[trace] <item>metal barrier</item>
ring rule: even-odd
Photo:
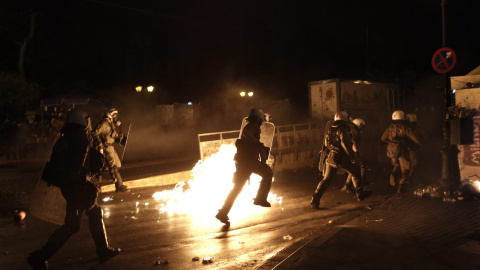
[[[290,125],[276,126],[271,153],[276,159],[277,166],[283,163],[289,163],[293,166],[301,164],[305,164],[313,161],[323,142],[324,124],[320,122],[314,122],[310,123],[298,124]],[[198,134],[198,138],[200,154],[202,161],[218,151],[221,145],[226,144],[234,145],[236,140],[239,136],[240,130],[229,131],[210,133]]]

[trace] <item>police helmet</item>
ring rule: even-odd
[[[252,116],[259,118],[262,121],[266,120],[265,119],[265,113],[260,109],[256,108],[252,108],[249,113],[249,117],[253,117]]]
[[[394,111],[392,115],[392,120],[405,120],[405,115],[404,111],[400,110],[396,110],[398,111]]]
[[[111,120],[116,121],[118,117],[118,110],[116,108],[112,107],[108,108],[107,109],[105,112],[105,117]]]
[[[89,115],[84,111],[80,109],[76,108],[71,108],[67,113],[66,117],[65,124],[75,124],[80,125],[84,127],[87,127],[89,123]]]
[[[336,113],[334,117],[334,121],[344,121],[348,122],[349,120],[349,114],[347,112],[343,111],[340,111]]]
[[[353,124],[359,128],[363,128],[361,127],[365,126],[365,122],[364,120],[360,118],[357,118],[353,120]]]

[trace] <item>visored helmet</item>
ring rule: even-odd
[[[396,110],[398,111],[394,111],[392,115],[392,120],[405,120],[405,115],[404,111],[400,110]]]
[[[267,113],[265,113],[264,116],[264,121],[266,122],[270,122],[273,118],[273,116],[271,114]]]
[[[252,116],[259,118],[262,121],[266,120],[265,119],[265,112],[264,114],[263,110],[256,108],[252,108],[249,113],[249,117],[253,117]]]
[[[361,128],[365,126],[365,122],[364,120],[360,118],[357,118],[353,120],[353,124],[354,124],[359,128]]]
[[[349,120],[349,114],[347,112],[343,111],[340,111],[336,113],[334,117],[334,121],[344,121],[348,122]]]
[[[118,121],[118,110],[116,108],[112,107],[108,108],[107,109],[105,112],[105,117],[109,119],[115,123]]]
[[[80,125],[84,127],[87,127],[89,124],[89,115],[84,111],[80,109],[76,108],[71,108],[67,113],[66,117],[65,124],[75,124]]]

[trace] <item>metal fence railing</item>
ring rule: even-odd
[[[287,153],[295,153],[295,157],[297,156],[298,152],[321,147],[323,141],[324,125],[320,122],[314,122],[310,123],[298,124],[290,125],[276,126],[271,153],[276,156],[280,156]],[[229,131],[210,133],[198,134],[198,140],[201,160],[207,158],[218,151],[221,145],[226,144],[230,144],[234,145],[236,140],[239,136],[240,130],[233,131]]]

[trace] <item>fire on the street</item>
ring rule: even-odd
[[[159,212],[178,213],[189,214],[196,217],[206,217],[211,218],[222,205],[225,198],[230,190],[233,186],[232,180],[235,169],[233,158],[236,152],[236,148],[232,145],[222,145],[218,152],[203,161],[199,161],[193,169],[193,178],[187,182],[181,182],[177,184],[173,190],[168,190],[154,193],[153,197],[160,205]],[[243,190],[238,197],[229,216],[235,219],[247,218],[253,214],[259,214],[266,209],[253,205],[253,199],[256,195],[261,178],[255,174],[250,177],[250,184],[246,184]],[[274,194],[269,194],[268,201],[274,206],[282,203],[283,198]]]

